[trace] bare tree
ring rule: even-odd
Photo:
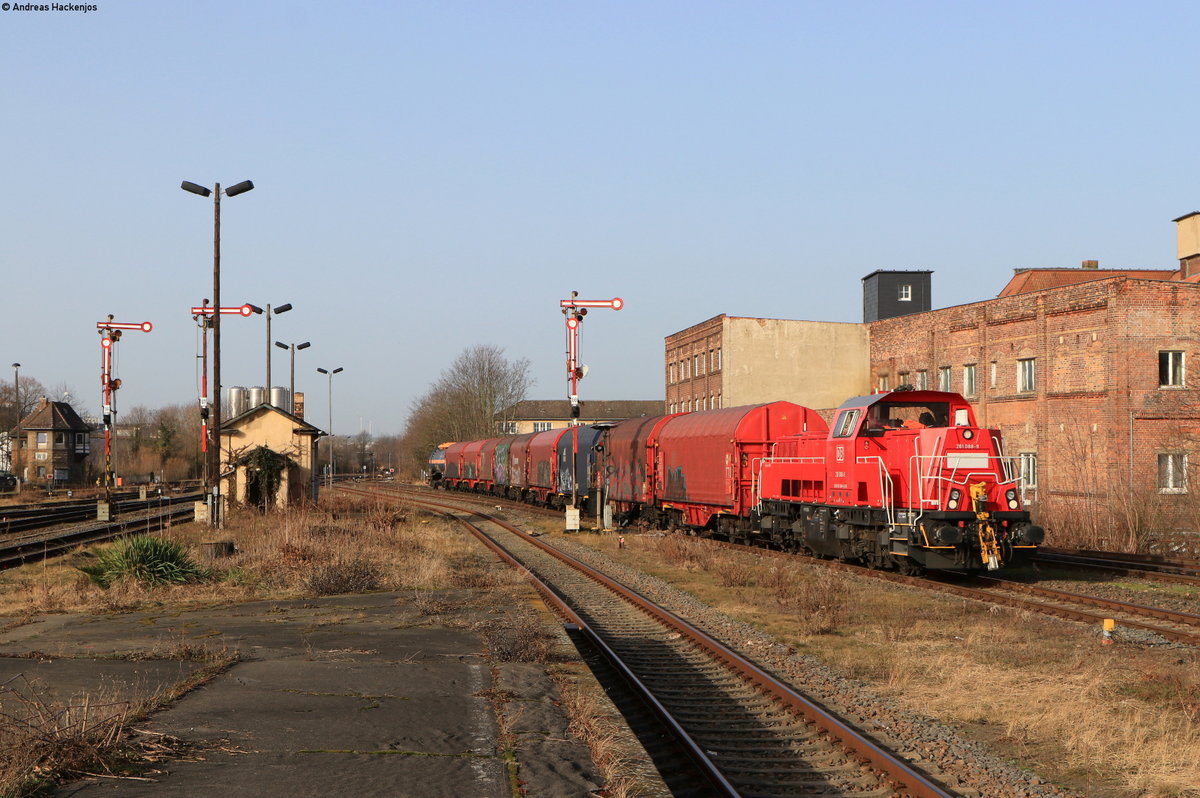
[[[510,361],[504,357],[502,348],[491,345],[477,345],[462,352],[426,393],[414,402],[403,437],[408,462],[417,467],[439,443],[494,436],[499,433],[498,425],[506,421],[502,414],[524,398],[533,381],[529,374],[530,362],[526,359]]]
[[[37,405],[41,397],[49,395],[43,384],[35,378],[22,375],[19,379],[19,393],[14,390],[14,381],[0,382],[0,413],[7,428],[13,428],[31,413]]]

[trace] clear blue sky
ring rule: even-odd
[[[0,257],[6,282],[1,369],[14,360],[49,387],[67,383],[93,413],[100,407],[98,320],[153,321],[154,333],[128,333],[119,346],[120,408],[195,401],[198,341],[189,308],[211,293],[212,202],[179,190],[180,180],[228,185],[251,178],[257,189],[223,202],[223,300],[296,306],[273,322],[273,338],[314,343],[296,359],[310,418],[325,426],[327,384],[314,368],[345,367],[334,381],[334,432],[399,432],[411,403],[465,347],[488,342],[533,362],[534,398],[561,398],[566,392],[561,297],[625,298],[627,309],[591,313],[583,329],[584,399],[661,399],[663,336],[718,314],[860,322],[862,277],[878,268],[932,269],[935,308],[994,297],[1016,268],[1056,266],[1175,267],[1173,218],[1200,208],[1196,43],[1200,6],[1193,2],[398,2],[148,2],[96,0],[94,13],[0,10]],[[265,332],[261,316],[224,323],[226,386],[263,383]],[[288,354],[275,349],[274,382],[287,385]]]

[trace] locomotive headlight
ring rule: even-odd
[[[967,440],[973,439],[974,435],[974,431],[970,429],[964,429],[962,432],[962,437]]]
[[[961,497],[961,492],[957,489],[952,489],[949,494],[949,497],[947,505],[950,510],[955,510],[958,508]]]
[[[1015,490],[1011,489],[1006,492],[1005,496],[1009,509],[1017,510],[1018,504]]]

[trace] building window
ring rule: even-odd
[[[1184,387],[1184,351],[1159,351],[1159,387]]]
[[[674,384],[676,381],[676,367],[675,363],[669,364],[669,369],[668,378],[669,384]]]
[[[917,370],[916,386],[917,390],[928,390],[929,381],[928,378],[928,372],[925,370]]]
[[[911,284],[903,284],[898,286],[898,301],[911,301],[912,297],[912,288]]]
[[[1028,452],[1024,452],[1019,454],[1020,462],[1020,476],[1022,488],[1026,490],[1036,489],[1038,487],[1037,476],[1037,457],[1036,453]]]
[[[48,459],[48,452],[37,452],[35,455],[35,459],[39,461],[44,461]]]
[[[995,390],[997,383],[997,361],[992,361],[990,365],[989,387]]]
[[[37,432],[36,435],[36,444],[38,448],[45,448],[48,444],[48,433],[44,432]]]
[[[702,375],[705,371],[705,357],[702,355],[695,355],[695,373],[698,375]]]
[[[1177,493],[1181,494],[1187,492],[1187,453],[1158,453],[1158,487],[1160,493]]]
[[[55,432],[55,446],[58,447],[65,445],[65,433],[61,432]]]
[[[546,421],[541,421],[539,422],[533,422],[533,432],[544,432],[552,429],[552,422]]]
[[[517,434],[517,421],[507,421],[505,422],[501,422],[500,427],[500,434]]]
[[[947,367],[940,367],[938,375],[938,390],[948,392],[951,390],[951,367],[945,366]]]
[[[719,348],[715,350],[715,365],[714,370],[720,370],[722,367],[722,362],[721,349]]]
[[[1036,390],[1036,359],[1030,358],[1018,360],[1017,383],[1018,392],[1025,393],[1029,393]]]
[[[964,366],[963,371],[963,395],[970,397],[975,396],[977,392],[976,385],[976,364],[969,364]]]
[[[890,391],[890,375],[879,375],[879,391]]]

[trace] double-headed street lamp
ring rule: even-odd
[[[213,423],[210,427],[215,445],[210,448],[216,463],[210,472],[214,475],[213,500],[210,524],[220,527],[222,520],[220,513],[220,450],[221,428],[220,335],[220,313],[214,313],[212,319],[213,341]],[[185,180],[181,184],[181,189],[206,198],[212,195],[214,202],[213,289],[213,307],[221,308],[220,285],[220,202],[222,194],[230,198],[254,189],[253,181],[245,180],[222,191],[220,184],[215,182],[213,190]]]
[[[293,307],[289,302],[274,308],[268,304],[265,309],[248,303],[248,307],[256,314],[265,315],[266,319],[266,381],[264,386],[267,398],[267,403],[270,404],[271,391],[273,387],[271,373],[271,319],[273,314],[277,315],[290,311]]]
[[[295,390],[296,386],[295,379],[295,354],[297,350],[302,350],[310,347],[312,342],[286,344],[282,342],[276,341],[275,346],[286,350],[290,350],[290,399],[291,405],[290,412],[295,413],[295,398],[296,394]]]
[[[328,396],[329,418],[327,434],[328,434],[330,446],[329,457],[329,485],[332,485],[334,470],[334,462],[332,422],[332,376],[343,371],[342,366],[332,370],[327,370],[323,368],[316,368],[319,373],[327,375],[328,379]]]

